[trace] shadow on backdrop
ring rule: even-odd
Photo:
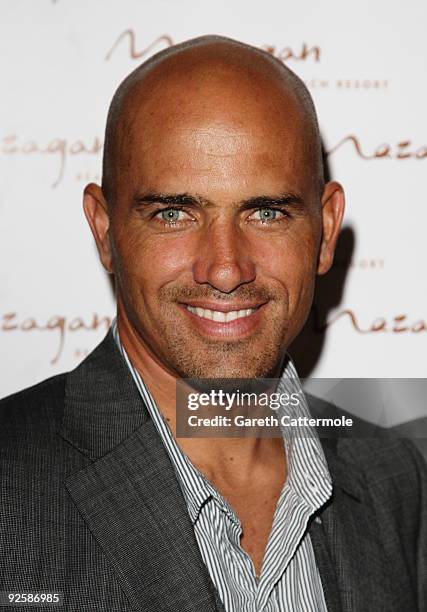
[[[355,232],[351,226],[345,226],[341,231],[337,243],[333,265],[327,274],[317,277],[313,304],[307,321],[304,327],[289,349],[290,354],[295,363],[299,376],[305,378],[310,376],[319,360],[326,339],[328,315],[332,309],[338,307],[341,303],[345,284],[355,248]],[[332,180],[329,162],[324,148],[322,145],[324,174],[325,183]]]

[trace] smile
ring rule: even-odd
[[[208,319],[216,322],[223,323],[227,323],[238,319],[245,318],[249,316],[255,312],[258,308],[252,308],[237,310],[226,312],[222,312],[220,311],[186,305],[186,308],[193,314],[201,318]]]

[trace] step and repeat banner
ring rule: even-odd
[[[0,396],[5,396],[52,375],[75,367],[104,336],[116,309],[111,284],[101,266],[82,209],[82,191],[88,181],[100,181],[104,126],[110,99],[121,80],[140,63],[159,50],[203,34],[222,34],[262,48],[282,60],[304,80],[314,99],[318,113],[329,175],[344,185],[348,205],[333,270],[319,280],[314,306],[304,332],[291,350],[302,375],[324,378],[424,378],[427,373],[427,238],[427,129],[425,118],[427,103],[427,48],[425,44],[426,2],[415,0],[405,5],[394,1],[316,2],[221,0],[202,2],[196,0],[3,0],[0,4],[1,119],[0,148],[0,355],[1,361]]]

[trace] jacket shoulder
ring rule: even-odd
[[[9,440],[20,432],[56,429],[62,417],[67,373],[62,373],[4,398],[0,400],[0,439],[4,441]]]
[[[426,467],[422,456],[412,441],[406,438],[380,437],[373,438],[344,438],[338,441],[338,455],[364,472],[371,484],[376,485],[386,480],[402,477],[407,478],[410,473],[417,474],[421,471],[425,475]]]
[[[351,417],[352,423],[351,429],[333,433],[327,428],[318,427],[317,430],[326,451],[339,462],[344,462],[351,465],[355,470],[363,475],[367,483],[374,485],[401,477],[405,479],[409,474],[426,476],[427,468],[423,458],[417,447],[409,436],[400,435],[378,425],[369,422],[346,411],[340,407],[310,394],[306,394],[312,416],[331,418]]]
[[[339,445],[338,455],[344,462],[344,466],[351,466],[354,474],[358,474],[360,478],[359,482],[365,499],[377,514],[381,525],[388,525],[389,533],[401,533],[406,546],[415,550],[417,534],[422,533],[422,545],[424,549],[425,560],[427,564],[427,467],[421,454],[412,441],[405,439],[392,439],[377,438],[373,439],[341,439]]]

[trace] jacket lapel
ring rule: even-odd
[[[332,497],[319,513],[321,524],[314,520],[310,526],[310,533],[329,611],[334,612],[363,612],[367,610],[384,611],[394,610],[393,603],[389,597],[391,590],[384,562],[384,552],[379,538],[375,515],[363,477],[353,465],[337,455],[336,451],[337,439],[321,439],[334,487]],[[351,445],[351,440],[345,440],[344,444]]]
[[[62,436],[87,456],[91,462],[82,470],[66,478],[66,486],[82,517],[114,569],[117,579],[134,610],[163,612],[181,610],[192,612],[224,610],[201,557],[186,506],[172,465],[110,332],[100,346],[73,372],[68,376]]]

